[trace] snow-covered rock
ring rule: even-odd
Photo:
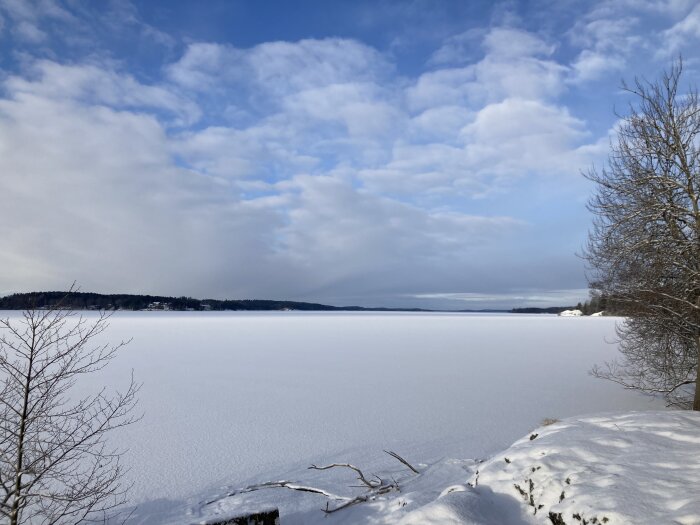
[[[602,311],[598,312],[591,314],[591,317],[600,317],[604,315],[604,313],[605,312]]]
[[[565,310],[560,313],[559,312],[559,316],[570,317],[574,317],[583,316],[583,312],[582,311],[577,309],[572,309],[574,310]]]

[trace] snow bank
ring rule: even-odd
[[[513,446],[482,464],[470,481],[474,488],[464,485],[424,508],[412,512],[400,520],[402,524],[434,523],[429,516],[447,514],[447,522],[492,525],[604,523],[638,525],[657,525],[661,523],[700,524],[700,500],[696,488],[700,482],[700,414],[687,412],[636,412],[614,415],[605,415],[566,420],[537,430],[517,442]],[[496,512],[493,507],[494,498],[506,498],[505,502]],[[520,502],[518,516],[512,513],[512,501]]]
[[[374,464],[381,469],[369,471],[398,480],[401,489],[326,516],[321,510],[327,499],[283,490],[252,493],[232,498],[221,497],[213,505],[194,513],[225,514],[241,505],[264,506],[274,503],[280,507],[283,525],[312,524],[388,524],[411,525],[449,524],[494,525],[579,525],[586,523],[593,525],[656,525],[664,523],[700,524],[700,498],[696,489],[700,480],[700,413],[680,412],[651,412],[622,413],[567,419],[533,431],[504,451],[484,462],[472,460],[442,460],[430,465],[419,464],[420,474],[415,475],[398,465]],[[295,474],[307,485],[330,484],[336,494],[347,493],[353,477],[342,471],[312,475],[299,470]]]
[[[700,524],[700,498],[696,489],[700,480],[700,413],[677,411],[672,412],[638,412],[570,419],[536,430],[487,462],[480,468],[479,485],[520,500],[530,523],[551,523],[549,513],[556,515],[566,524],[581,523],[575,515],[594,523],[593,517],[600,523],[646,525],[665,523]]]
[[[565,310],[561,312],[557,315],[567,317],[576,317],[583,316],[583,312],[582,311],[577,309],[572,309],[574,310]]]

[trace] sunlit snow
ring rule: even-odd
[[[119,312],[113,316],[106,337],[111,341],[134,338],[109,368],[81,384],[81,388],[127,384],[131,369],[142,384],[140,408],[145,415],[140,422],[114,436],[114,443],[130,450],[125,458],[133,485],[132,501],[140,505],[137,515],[144,523],[158,523],[226,487],[271,479],[314,462],[345,461],[376,464],[384,449],[393,449],[415,462],[425,464],[445,458],[466,459],[485,458],[502,450],[548,417],[559,418],[607,410],[659,409],[663,403],[588,376],[590,366],[615,357],[614,318],[568,318],[555,316],[399,313],[304,313],[294,312],[240,313]]]

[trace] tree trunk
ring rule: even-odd
[[[696,385],[694,398],[693,405],[693,411],[700,411],[700,337],[697,338],[698,358],[698,362],[696,366],[697,367],[696,374]]]
[[[35,356],[34,352],[36,343],[36,327],[32,324],[32,335],[27,372],[25,379],[22,409],[20,424],[19,434],[17,438],[17,455],[15,468],[16,472],[15,476],[13,494],[13,501],[9,518],[9,525],[17,525],[19,522],[20,504],[20,500],[22,496],[22,479],[24,464],[24,451],[29,405],[29,397],[33,379],[32,377],[34,360]]]

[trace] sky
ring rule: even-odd
[[[177,1],[173,0],[0,0],[0,294],[37,290],[66,290],[74,281],[85,291],[221,298],[286,299],[344,305],[470,309],[574,304],[588,297],[585,266],[580,256],[592,218],[585,205],[594,189],[581,172],[604,166],[617,124],[633,100],[621,89],[622,79],[655,78],[682,54],[686,81],[695,85],[700,69],[700,2],[687,0],[541,0],[500,2],[432,0]]]

